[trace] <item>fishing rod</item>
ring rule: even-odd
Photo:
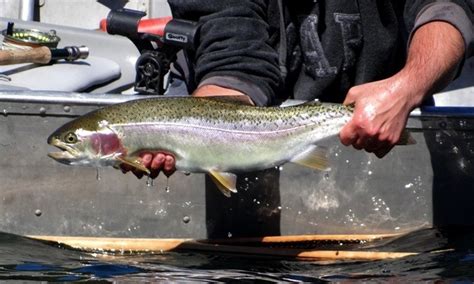
[[[30,49],[22,50],[0,50],[0,65],[4,65],[26,63],[48,64],[58,60],[75,61],[81,59],[86,59],[89,54],[89,49],[85,46],[69,46],[62,48],[52,48],[45,46],[41,46]]]
[[[3,41],[0,47],[0,65],[4,65],[26,63],[49,64],[57,60],[73,61],[87,58],[89,54],[89,49],[85,46],[67,46],[63,48],[57,48],[60,39],[54,30],[48,32],[44,32],[33,29],[22,29],[14,28],[14,22],[9,22],[6,29],[2,31]]]

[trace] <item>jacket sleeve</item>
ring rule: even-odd
[[[195,82],[200,85],[207,84],[213,84],[238,90],[250,96],[257,105],[268,105],[272,103],[275,95],[282,83],[278,61],[278,53],[269,45],[269,27],[267,19],[267,0],[168,0],[171,9],[174,17],[196,21],[200,23],[199,42],[195,51],[193,60],[195,72]]]
[[[473,27],[474,17],[474,1],[470,0],[435,1],[421,0],[408,0],[406,3],[404,15],[406,27],[410,33],[409,39],[410,41],[412,35],[418,28],[427,23],[434,21],[441,21],[448,22],[459,30],[465,42],[465,57],[471,57],[474,53],[474,31]]]

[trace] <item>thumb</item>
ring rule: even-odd
[[[351,87],[353,88],[350,88],[346,96],[344,102],[343,100],[343,105],[355,105],[356,100],[358,95],[357,88],[355,87]]]
[[[339,133],[339,138],[341,142],[343,145],[348,146],[354,143],[357,139],[357,134],[352,124],[352,121],[351,121],[343,127]]]

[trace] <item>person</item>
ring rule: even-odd
[[[429,1],[425,0],[407,1],[300,1],[291,4],[281,0],[270,1],[266,0],[168,0],[174,17],[198,21],[201,25],[200,32],[200,41],[195,51],[190,55],[194,77],[187,81],[198,87],[191,93],[195,96],[241,96],[246,103],[261,106],[271,105],[287,98],[338,102],[355,105],[353,117],[341,131],[339,136],[342,144],[373,153],[380,158],[386,155],[399,140],[411,111],[454,78],[463,62],[473,51],[473,17],[474,3],[470,1]],[[142,163],[156,175],[162,170],[167,176],[174,172],[174,157],[163,153],[142,153]]]

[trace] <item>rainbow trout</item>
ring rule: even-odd
[[[131,101],[105,107],[87,114],[68,123],[56,130],[48,139],[48,143],[57,147],[63,151],[49,153],[50,157],[64,164],[94,166],[92,167],[112,166],[116,167],[124,163],[148,173],[150,171],[140,163],[139,154],[144,151],[169,153],[175,157],[177,170],[185,172],[208,173],[226,196],[235,191],[236,173],[265,169],[291,162],[321,170],[328,169],[328,164],[325,148],[317,145],[318,141],[338,134],[340,130],[351,118],[352,108],[337,104],[313,103],[287,107],[257,107],[243,105],[221,99],[184,97],[174,98],[163,97]]]

